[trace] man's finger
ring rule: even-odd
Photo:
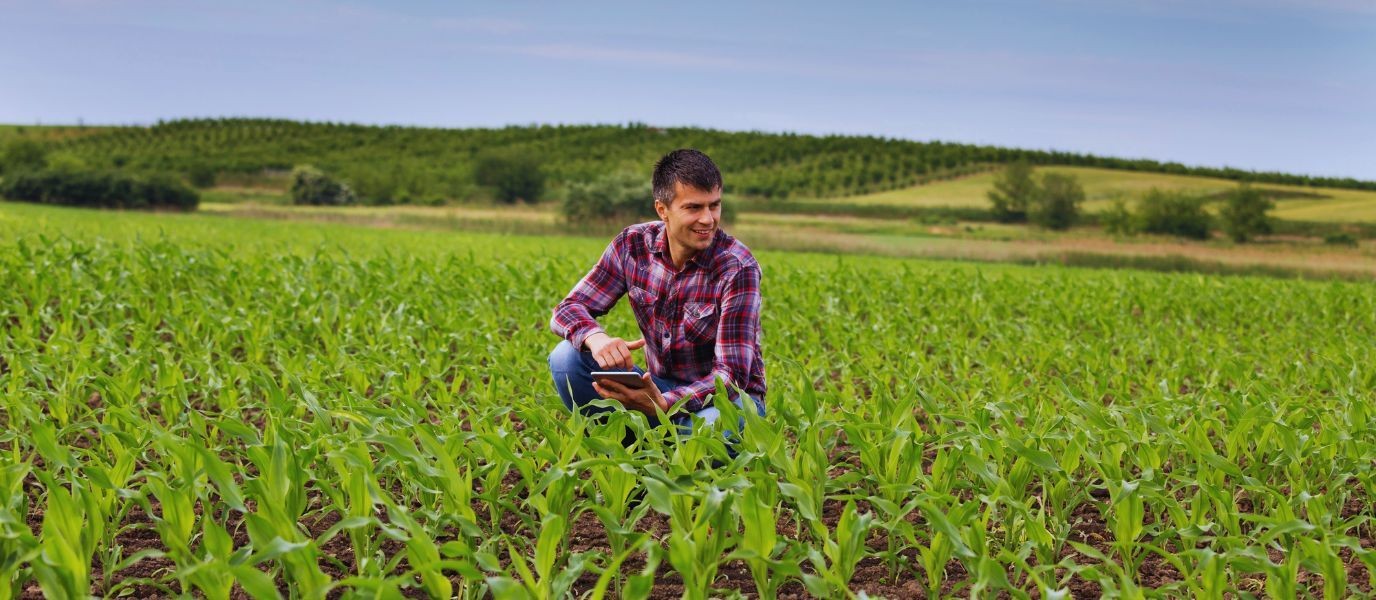
[[[626,395],[626,389],[620,383],[613,380],[601,380],[597,383],[598,387],[611,395],[604,394],[604,397],[621,397]]]
[[[645,344],[645,338],[641,338],[627,343],[628,348],[631,350],[636,350],[642,348]]]

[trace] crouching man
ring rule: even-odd
[[[661,220],[630,226],[615,237],[596,264],[554,310],[550,329],[564,339],[548,357],[556,390],[567,408],[591,415],[608,409],[588,404],[599,397],[616,400],[626,408],[642,412],[657,424],[656,409],[665,412],[681,406],[672,419],[682,432],[691,429],[691,414],[713,423],[721,414],[709,402],[720,378],[735,404],[765,414],[765,373],[760,351],[761,270],[747,247],[720,229],[722,176],[710,158],[697,150],[681,149],[668,153],[656,163],[652,178],[654,206]],[[630,341],[609,336],[597,322],[623,295],[627,295],[643,337]],[[638,373],[641,387],[636,389],[605,378],[593,379],[591,372],[622,370]],[[635,365],[632,352],[643,349],[648,373]],[[749,397],[740,398],[736,388],[744,390]]]

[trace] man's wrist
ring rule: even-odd
[[[609,338],[610,336],[603,330],[599,328],[595,328],[583,334],[581,344],[578,345],[582,350],[593,351],[593,344],[602,341],[598,336],[602,338]]]

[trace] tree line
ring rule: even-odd
[[[91,134],[41,142],[54,154],[71,157],[97,169],[116,169],[136,173],[174,173],[199,186],[214,185],[218,180],[253,181],[255,177],[280,183],[296,167],[308,164],[347,184],[361,203],[429,203],[486,198],[502,201],[535,200],[547,194],[563,199],[574,187],[622,171],[644,172],[667,148],[694,147],[709,153],[729,176],[728,191],[740,196],[774,199],[851,196],[899,188],[996,169],[1011,163],[1096,167],[1214,177],[1253,182],[1376,190],[1376,182],[1224,168],[1182,166],[1178,163],[942,142],[921,142],[873,136],[818,136],[787,133],[731,132],[699,128],[660,128],[638,123],[622,125],[540,125],[493,128],[446,129],[264,119],[181,119],[146,127],[115,127]],[[509,193],[513,180],[524,180],[525,197]]]

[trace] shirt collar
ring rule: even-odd
[[[667,237],[667,225],[661,219],[653,230],[653,239],[651,243],[651,251],[657,254],[667,262],[671,262],[669,253]],[[697,253],[689,262],[695,264],[700,267],[705,268],[710,265],[710,259],[720,245],[725,234],[719,226],[714,233],[713,242],[705,249]]]

